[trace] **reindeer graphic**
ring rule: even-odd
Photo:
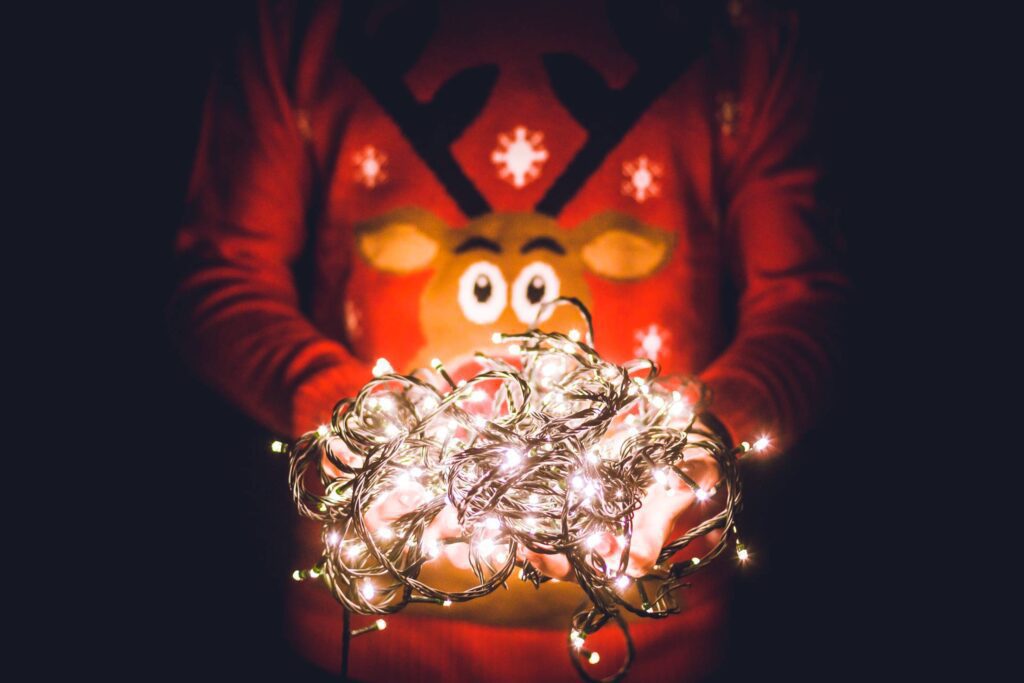
[[[674,40],[652,39],[650,22],[637,20],[624,2],[611,2],[610,12],[623,47],[639,65],[630,81],[613,90],[597,71],[573,54],[544,54],[543,64],[556,97],[587,134],[586,141],[531,212],[495,212],[455,160],[450,146],[483,110],[498,77],[496,65],[480,65],[456,73],[441,86],[430,101],[418,101],[403,79],[426,45],[431,19],[429,2],[407,10],[416,16],[392,17],[371,37],[366,34],[357,9],[339,42],[351,70],[394,122],[469,220],[464,226],[450,226],[426,209],[406,206],[355,225],[356,252],[375,269],[400,275],[431,271],[430,278],[420,296],[418,321],[426,343],[411,365],[424,367],[435,355],[448,361],[476,350],[490,350],[492,332],[516,330],[536,323],[540,304],[560,296],[574,296],[590,306],[592,299],[584,273],[623,282],[650,277],[670,259],[675,242],[674,232],[656,228],[622,212],[600,212],[569,228],[558,225],[557,216],[651,104],[688,68],[707,45],[712,2],[693,3],[692,13],[676,22]],[[540,322],[547,328],[565,331],[582,326],[574,310],[548,308]]]

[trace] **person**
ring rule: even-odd
[[[492,333],[521,331],[538,319],[541,304],[562,295],[580,298],[592,311],[597,349],[611,362],[650,357],[668,374],[696,375],[713,393],[707,419],[734,443],[770,434],[774,453],[793,445],[819,416],[841,359],[843,309],[850,287],[821,228],[826,218],[817,191],[823,173],[812,137],[816,75],[802,52],[797,16],[752,1],[656,3],[610,1],[603,8],[588,2],[262,3],[209,84],[184,221],[175,243],[181,275],[168,311],[182,354],[201,377],[266,428],[293,439],[327,421],[334,403],[359,391],[380,363],[408,372],[436,357],[459,369],[475,350],[495,351]],[[565,649],[566,605],[579,597],[569,581],[535,590],[512,583],[509,592],[450,610],[411,609],[389,618],[387,632],[354,641],[347,671],[358,680],[573,680]],[[630,624],[639,655],[630,676],[695,681],[714,669],[722,646],[728,571],[695,577],[682,615]],[[340,667],[341,610],[321,585],[295,584],[288,599],[292,642],[302,656],[325,671]],[[311,566],[321,552],[318,528],[304,521],[297,566]],[[539,316],[542,329],[580,331],[581,320],[565,307]],[[555,558],[533,558],[543,571],[556,575]]]

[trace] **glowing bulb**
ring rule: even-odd
[[[762,436],[754,442],[753,447],[754,450],[759,452],[765,450],[770,444],[770,440],[768,436]]]
[[[749,557],[749,553],[745,546],[741,544],[737,544],[737,556],[740,561],[743,562],[747,561]]]
[[[492,554],[495,550],[495,546],[493,541],[489,539],[484,539],[478,542],[477,548],[480,554],[484,556],[488,556]]]
[[[362,586],[360,590],[361,594],[366,600],[370,600],[374,598],[376,594],[376,590],[373,584],[369,581],[365,581]]]
[[[314,567],[309,570],[309,576],[314,579],[319,577],[323,572],[318,567]]]
[[[446,607],[450,607],[452,605],[452,601],[449,599],[445,599],[442,604],[442,606]]]
[[[386,526],[382,526],[377,533],[378,537],[383,540],[390,540],[394,536],[393,532],[390,527]]]
[[[593,665],[599,664],[600,660],[600,655],[596,652],[591,652],[588,658],[588,662]]]
[[[428,556],[436,559],[440,555],[441,551],[439,544],[436,540],[430,540],[425,543],[425,551]]]
[[[535,504],[539,502],[539,498],[538,494],[533,493],[535,494],[530,494],[529,498],[528,499],[531,504]]]
[[[431,366],[435,369],[439,369],[442,365],[442,363],[440,359],[435,357],[430,362]]]
[[[695,492],[695,495],[698,501],[707,501],[710,497],[708,492],[702,488],[698,488]]]
[[[579,475],[575,475],[572,479],[572,487],[576,489],[582,489],[584,485],[584,481],[583,477]]]
[[[701,560],[699,557],[693,557],[691,561],[693,565],[697,565],[700,564]]]
[[[379,377],[383,375],[394,373],[394,369],[388,360],[384,358],[378,358],[372,370],[373,377]]]
[[[630,578],[627,575],[623,574],[616,579],[615,583],[617,587],[621,590],[625,590],[629,586],[631,582]]]
[[[385,429],[386,435],[393,438],[399,433],[399,429],[394,423],[389,423]]]
[[[284,453],[284,443],[276,440],[272,442],[271,447],[272,452],[277,453]]]
[[[485,528],[492,530],[497,530],[500,528],[500,524],[499,520],[495,517],[489,517],[485,519],[484,524]]]
[[[588,549],[593,549],[600,545],[603,538],[602,534],[598,533],[594,533],[589,536],[586,540],[586,545]]]
[[[386,620],[380,618],[376,620],[375,624],[378,630],[381,631],[385,630],[387,626]]]
[[[513,468],[519,465],[522,461],[522,454],[515,449],[509,449],[506,451],[505,466],[507,468]]]
[[[336,545],[340,538],[340,534],[335,531],[330,533],[327,537],[327,541],[328,545]]]
[[[588,498],[592,497],[597,494],[597,489],[592,481],[587,483],[583,490],[584,495]]]
[[[596,464],[600,462],[601,458],[597,451],[592,450],[587,454],[587,458],[590,463]]]
[[[581,338],[581,333],[576,329],[574,328],[569,331],[568,336],[571,341],[575,342],[579,342]]]
[[[517,344],[511,344],[507,347],[510,354],[517,355],[521,353],[521,347]]]
[[[668,481],[668,477],[664,470],[660,469],[654,471],[654,478],[658,483],[663,485],[667,485]]]
[[[471,392],[470,399],[471,401],[475,401],[477,402],[485,400],[487,398],[487,394],[484,390],[480,389],[475,389]]]
[[[360,549],[354,545],[348,548],[345,552],[346,556],[349,560],[353,560],[357,559],[360,553]]]
[[[423,470],[418,467],[413,467],[409,470],[409,474],[414,478],[418,478],[423,474]]]
[[[317,432],[320,437],[324,437],[328,435],[329,431],[329,427],[326,425],[321,425],[317,428]]]
[[[491,337],[491,341],[495,344],[499,344],[502,340],[503,336],[500,332],[494,332]]]
[[[302,581],[304,578],[303,572],[297,569],[293,571],[292,576],[293,580],[298,581]]]

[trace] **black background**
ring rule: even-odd
[[[89,130],[92,162],[101,157],[114,168],[96,190],[113,230],[99,247],[114,265],[95,275],[119,311],[97,354],[101,378],[118,368],[118,405],[89,433],[104,439],[115,485],[100,503],[110,514],[93,557],[108,578],[89,615],[117,609],[117,626],[82,635],[98,640],[90,658],[96,667],[264,679],[279,669],[285,652],[280,630],[280,587],[290,574],[287,530],[295,513],[286,488],[286,463],[267,449],[271,437],[194,379],[173,352],[162,315],[173,281],[170,257],[198,133],[200,108],[214,52],[228,41],[244,3],[184,3],[91,14],[87,38],[67,16],[62,30],[77,36],[62,59],[69,79],[67,98]],[[844,259],[858,289],[848,347],[850,373],[830,417],[791,454],[746,468],[746,532],[755,560],[736,586],[729,664],[721,680],[766,676],[802,681],[897,677],[896,655],[908,589],[905,571],[892,556],[907,544],[873,525],[900,505],[888,484],[899,476],[878,464],[896,456],[892,380],[905,375],[908,350],[899,331],[922,312],[913,290],[896,283],[892,269],[919,229],[904,222],[911,177],[923,162],[913,157],[913,127],[925,104],[909,102],[923,56],[911,48],[928,27],[899,22],[887,5],[844,2],[801,2],[805,31],[827,76],[822,97],[832,169],[831,193],[846,243]],[[60,662],[41,660],[41,671]]]

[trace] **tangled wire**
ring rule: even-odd
[[[518,566],[520,579],[539,587],[548,580],[523,555],[564,555],[589,602],[573,616],[569,636],[569,656],[582,679],[596,681],[584,668],[586,638],[612,621],[622,630],[628,653],[617,673],[603,680],[620,680],[631,664],[635,650],[621,612],[659,619],[680,611],[675,593],[685,579],[722,553],[736,534],[734,515],[742,499],[735,461],[750,445],[729,448],[719,431],[705,428],[700,417],[707,398],[702,384],[682,378],[657,379],[657,366],[649,360],[634,360],[620,366],[604,361],[592,347],[592,338],[531,330],[521,334],[495,335],[495,342],[507,343],[513,362],[477,354],[482,373],[456,384],[440,362],[406,376],[387,371],[371,381],[356,396],[337,403],[330,424],[305,435],[290,449],[289,483],[301,514],[322,523],[323,556],[312,569],[296,573],[296,578],[321,578],[348,612],[382,615],[397,612],[413,601],[449,605],[484,597],[506,582]],[[716,512],[663,547],[652,570],[639,577],[628,571],[634,516],[651,490],[675,475],[701,500],[713,499]],[[418,580],[423,565],[460,544],[476,581],[467,589],[448,593]],[[721,476],[717,486],[703,489],[687,472],[695,457],[712,457]],[[677,558],[683,549],[716,529],[702,556]],[[399,499],[407,503],[399,517],[382,522],[381,510]],[[437,531],[446,524],[460,532],[446,537]],[[736,540],[736,551],[744,558],[745,548]]]

